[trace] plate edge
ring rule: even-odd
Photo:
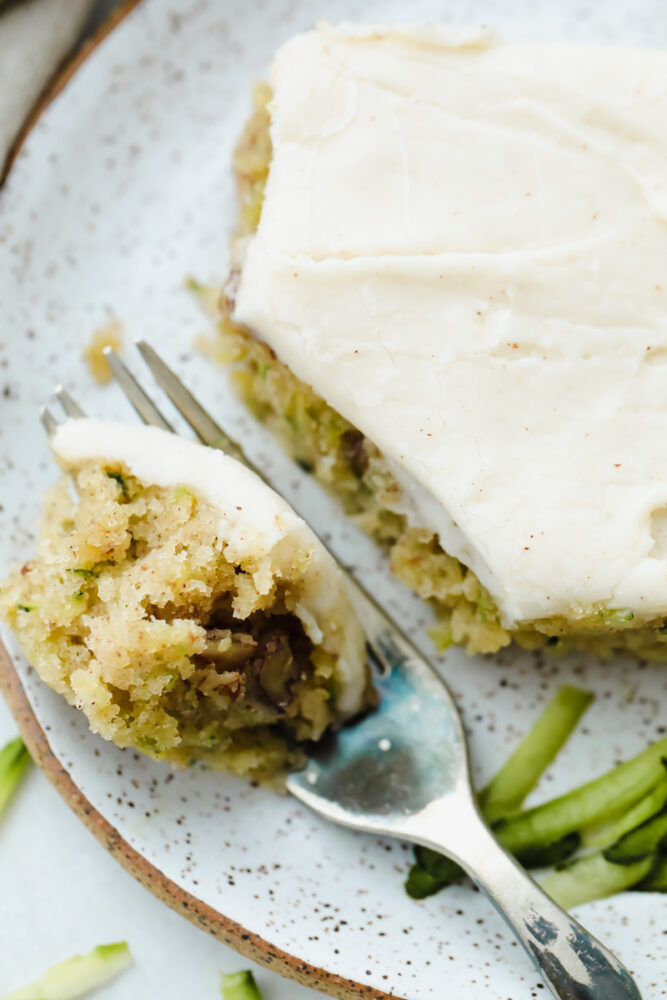
[[[342,1000],[408,1000],[344,978],[310,964],[288,953],[248,930],[181,888],[131,846],[120,833],[85,797],[54,753],[30,703],[8,650],[0,640],[0,689],[33,760],[57,790],[61,797],[118,863],[157,898],[213,937],[254,961],[300,983]]]

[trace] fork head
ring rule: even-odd
[[[334,821],[368,831],[405,833],[406,818],[423,810],[429,803],[457,791],[471,797],[465,736],[459,715],[447,688],[430,665],[357,582],[349,579],[356,606],[368,638],[370,659],[385,668],[374,680],[380,703],[377,709],[324,744],[315,746],[306,771],[289,776],[287,789],[311,807]],[[238,445],[218,425],[150,346],[141,340],[136,345],[158,383],[203,444],[225,448],[256,471]],[[131,371],[109,347],[104,352],[116,382],[144,422],[172,431],[171,425]],[[69,417],[83,416],[83,411],[67,392],[59,387],[54,394]],[[50,436],[57,425],[49,410],[42,410],[42,419]]]
[[[399,641],[393,636],[383,659],[391,668],[373,680],[380,698],[378,707],[364,718],[343,729],[337,736],[314,748],[306,769],[288,776],[287,789],[311,808],[332,821],[361,830],[405,836],[410,836],[410,819],[420,814],[434,801],[461,795],[468,799],[472,797],[466,742],[460,717],[447,688],[435,672],[412,648],[408,641]]]

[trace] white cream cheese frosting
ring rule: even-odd
[[[275,576],[282,577],[299,596],[294,609],[311,641],[337,656],[337,708],[346,715],[361,709],[366,682],[365,640],[339,568],[317,537],[295,511],[254,473],[228,455],[159,429],[90,419],[74,419],[59,425],[51,442],[55,455],[70,469],[94,460],[119,463],[142,484],[160,487],[187,486],[198,497],[212,505],[219,516],[219,532],[226,560],[249,571],[259,592],[267,593]]]
[[[272,347],[280,359],[374,442],[397,469],[414,516],[439,533],[444,548],[470,566],[497,600],[504,624],[577,613],[594,606],[630,609],[644,621],[667,613],[667,121],[667,52],[556,44],[501,43],[485,32],[450,33],[446,29],[325,26],[293,38],[278,52],[271,71],[273,156],[259,228],[245,248],[233,317]]]

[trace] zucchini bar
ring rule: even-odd
[[[526,648],[587,649],[605,657],[619,650],[662,661],[667,653],[667,412],[662,389],[667,361],[667,325],[662,265],[667,249],[667,190],[665,176],[667,53],[598,46],[502,42],[487,31],[456,32],[432,26],[321,25],[280,48],[235,155],[241,210],[220,324],[220,352],[236,362],[236,378],[250,407],[273,427],[301,463],[343,498],[347,509],[390,549],[393,570],[436,608],[435,640],[441,649],[454,642],[473,652],[493,652],[513,641]]]
[[[48,494],[37,558],[17,568],[0,588],[0,611],[13,627],[28,658],[44,681],[85,713],[92,730],[122,747],[131,747],[181,767],[198,761],[261,781],[279,781],[286,770],[304,763],[303,742],[316,740],[372,702],[363,635],[338,566],[302,519],[252,472],[227,455],[157,429],[82,419],[60,425],[52,442],[55,454],[68,474]]]

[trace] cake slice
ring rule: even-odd
[[[0,611],[14,628],[27,657],[44,681],[84,712],[92,729],[122,747],[131,747],[181,766],[198,760],[260,780],[272,780],[303,761],[302,742],[316,740],[370,703],[372,696],[367,673],[364,638],[338,566],[306,524],[253,473],[227,455],[157,429],[83,419],[60,424],[52,443],[56,457],[74,480],[76,497],[67,475],[48,495],[37,557],[16,570],[0,589]]]
[[[667,285],[662,274],[667,250],[667,53],[593,46],[500,42],[487,32],[456,33],[437,27],[325,26],[293,38],[279,51],[235,158],[243,210],[221,331],[241,363],[243,392],[257,412],[279,428],[298,458],[348,499],[348,504],[391,549],[392,564],[402,578],[437,605],[439,644],[464,643],[470,651],[492,651],[510,642],[594,649],[604,655],[620,648],[661,660],[667,651],[667,407],[663,390],[667,361]]]

